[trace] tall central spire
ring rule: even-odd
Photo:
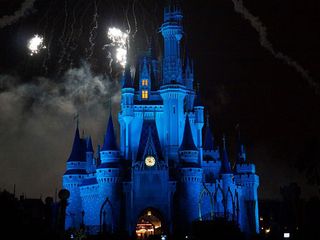
[[[174,82],[182,83],[182,68],[180,52],[181,52],[180,46],[180,42],[183,36],[183,30],[182,23],[183,15],[181,10],[180,5],[177,1],[171,0],[165,8],[164,13],[164,21],[161,27],[161,32],[164,39],[164,47],[163,70],[163,81],[165,85],[169,83]]]

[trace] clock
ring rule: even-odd
[[[145,164],[149,167],[151,167],[155,165],[155,161],[156,161],[154,157],[152,156],[147,156],[145,159]]]

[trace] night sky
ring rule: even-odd
[[[109,52],[114,57],[114,50],[109,44],[106,34],[108,27],[114,26],[131,31],[130,54],[129,61],[134,64],[134,59],[147,49],[148,43],[153,39],[159,56],[162,42],[158,32],[162,19],[163,0],[98,0],[94,1],[80,0],[0,0],[0,188],[12,191],[15,183],[17,194],[25,193],[28,197],[53,196],[56,188],[60,189],[66,161],[70,153],[76,123],[74,116],[79,113],[81,131],[92,136],[95,147],[102,142],[112,98],[112,113],[115,118],[119,107],[119,77],[122,68],[114,61],[110,64]],[[280,187],[296,181],[301,187],[303,196],[308,197],[318,193],[316,188],[307,183],[306,174],[298,171],[299,162],[314,158],[319,163],[320,133],[320,94],[316,87],[320,84],[320,2],[316,0],[287,0],[243,1],[246,16],[257,16],[251,22],[234,10],[233,0],[197,1],[183,0],[185,35],[185,44],[194,60],[196,80],[200,83],[202,101],[208,110],[216,144],[221,144],[221,135],[226,134],[231,160],[235,160],[235,125],[240,125],[242,139],[246,146],[248,161],[255,163],[261,183],[259,193],[261,198],[280,198]],[[27,47],[29,39],[35,34],[43,35],[46,48],[31,57]],[[320,172],[319,165],[314,170]]]

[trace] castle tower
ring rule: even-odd
[[[193,85],[194,81],[194,69],[193,62],[190,58],[190,57],[187,52],[186,56],[185,69],[185,84],[187,88],[188,89],[192,90],[194,89]]]
[[[200,92],[198,88],[198,90],[195,98],[194,105],[195,120],[196,132],[196,137],[197,141],[196,143],[197,147],[199,150],[199,159],[202,159],[203,157],[202,138],[202,129],[204,125],[204,107],[201,101]]]
[[[193,111],[193,109],[195,101],[195,93],[193,84],[194,82],[194,70],[192,60],[191,61],[189,54],[188,56],[188,51],[185,52],[187,52],[185,57],[184,72],[184,77],[185,81],[184,83],[187,89],[188,93],[186,97],[186,107],[185,105],[186,111]]]
[[[259,177],[256,175],[255,166],[254,164],[247,162],[246,155],[244,150],[244,146],[241,141],[240,137],[240,133],[238,133],[238,138],[237,143],[238,147],[237,152],[237,157],[235,169],[235,183],[242,186],[242,199],[240,207],[240,226],[241,230],[247,233],[259,233],[259,224],[258,201],[258,195]]]
[[[203,145],[203,153],[201,165],[203,168],[206,181],[210,182],[214,182],[219,176],[220,171],[221,167],[220,153],[218,148],[214,145],[214,138],[212,134],[209,122],[209,116],[207,113],[207,120],[205,128],[203,132],[204,132]]]
[[[130,124],[133,118],[134,114],[133,110],[134,104],[134,92],[135,92],[133,84],[133,79],[132,79],[129,65],[127,64],[125,68],[125,72],[123,74],[122,79],[123,85],[121,91],[121,110],[123,110],[119,113],[120,131],[120,148],[121,154],[125,156],[125,159],[130,159],[131,155],[130,142]]]
[[[91,136],[86,139],[86,154],[87,168],[86,168],[88,173],[92,173],[95,172],[96,165],[94,157],[94,152],[92,142]]]
[[[166,151],[168,158],[176,163],[178,162],[177,152],[183,137],[184,121],[184,100],[187,94],[187,90],[183,85],[177,84],[168,84],[162,86],[159,91],[161,96],[163,100],[163,132],[164,144],[166,147]]]
[[[73,227],[80,227],[80,225],[83,221],[81,211],[82,213],[82,203],[81,201],[79,187],[87,173],[86,170],[87,166],[86,155],[86,145],[85,140],[80,138],[78,126],[77,124],[71,153],[67,161],[66,171],[63,176],[63,188],[67,189],[70,193],[70,198],[68,199],[68,203],[66,211],[66,218],[65,225],[66,229]]]
[[[222,160],[220,174],[222,179],[223,199],[224,197],[223,203],[224,201],[224,213],[226,218],[230,220],[232,220],[233,214],[234,214],[233,209],[234,188],[233,175],[230,165],[226,144],[226,139],[224,135],[223,138]]]
[[[200,191],[202,183],[202,177],[203,171],[199,163],[199,157],[198,159],[199,152],[197,148],[194,143],[193,139],[188,114],[186,120],[183,139],[179,151],[180,163],[178,173],[178,177],[177,190],[179,200],[178,201],[178,205],[180,212],[179,224],[178,228],[182,228],[177,231],[187,232],[193,221],[199,219],[198,200],[200,195]]]
[[[105,231],[113,232],[117,230],[119,226],[120,211],[121,201],[121,183],[120,152],[117,145],[111,113],[110,114],[107,129],[105,136],[104,143],[100,152],[101,164],[98,166],[96,171],[97,181],[99,185],[99,197],[98,201],[100,205],[99,214],[100,212],[100,224],[106,227]]]
[[[164,39],[164,47],[163,70],[163,83],[166,84],[170,83],[173,81],[182,84],[182,74],[181,55],[180,42],[183,36],[182,18],[183,18],[182,12],[180,7],[177,3],[171,4],[171,3],[164,9],[164,22],[161,27],[161,32]]]
[[[206,117],[206,125],[204,133],[203,148],[204,151],[213,151],[215,149],[214,142],[214,138],[211,131],[209,120],[209,114],[207,114]]]

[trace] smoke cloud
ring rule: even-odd
[[[14,23],[22,17],[24,16],[31,11],[36,0],[27,0],[23,2],[20,9],[14,12],[14,14],[9,16],[7,15],[4,16],[0,18],[0,29],[5,27]]]
[[[85,131],[85,136],[91,135],[95,146],[102,143],[108,115],[111,98],[114,106],[113,110],[117,113],[117,108],[120,97],[119,86],[117,82],[101,75],[96,76],[91,72],[88,64],[84,63],[81,67],[68,70],[59,82],[40,76],[31,83],[20,83],[19,77],[10,75],[0,75],[0,173],[1,177],[0,187],[12,191],[15,182],[18,195],[25,191],[28,197],[39,197],[41,192],[44,196],[53,195],[56,188],[61,188],[62,176],[65,170],[65,164],[71,150],[75,127],[74,115],[80,113],[80,129]]]
[[[232,0],[234,7],[235,12],[236,12],[242,15],[244,19],[248,20],[253,28],[258,32],[260,38],[260,42],[261,46],[268,50],[274,57],[282,61],[291,67],[293,67],[308,83],[311,87],[315,88],[315,90],[318,94],[319,89],[319,85],[318,84],[301,65],[291,58],[283,53],[275,50],[272,43],[268,40],[267,33],[267,29],[258,17],[254,16],[244,5],[242,0]]]

